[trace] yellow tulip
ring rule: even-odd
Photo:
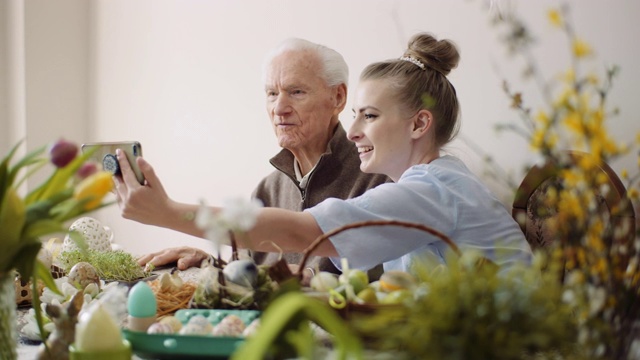
[[[84,209],[89,210],[93,209],[99,206],[104,196],[113,189],[113,185],[112,174],[105,171],[100,171],[88,177],[78,184],[74,192],[74,198],[79,201],[90,199],[90,201],[85,204]]]

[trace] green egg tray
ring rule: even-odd
[[[123,335],[131,344],[133,353],[143,359],[186,359],[190,360],[203,359],[226,359],[246,340],[241,337],[222,337],[170,334],[151,334],[123,329]],[[175,317],[185,325],[192,316],[201,315],[208,319],[212,325],[215,325],[228,315],[236,315],[247,325],[260,316],[260,311],[254,310],[193,309],[182,309],[175,312]]]

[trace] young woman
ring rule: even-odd
[[[455,90],[446,77],[459,61],[459,53],[451,41],[434,39],[430,34],[419,33],[412,38],[405,53],[400,58],[371,64],[362,72],[354,103],[355,120],[347,136],[358,148],[363,172],[388,174],[395,182],[380,185],[358,197],[346,200],[329,199],[301,213],[272,208],[261,208],[255,227],[246,234],[251,243],[240,242],[239,246],[248,246],[261,251],[273,251],[273,242],[286,252],[301,252],[322,234],[344,225],[360,221],[392,219],[423,224],[438,230],[453,240],[462,251],[474,249],[504,268],[516,263],[530,264],[532,255],[530,248],[517,224],[503,206],[471,171],[456,157],[441,154],[442,147],[454,138],[458,128],[459,106]],[[436,237],[415,229],[387,226],[383,227],[366,227],[343,232],[322,243],[313,254],[332,257],[338,265],[340,258],[347,258],[351,267],[366,269],[383,262],[385,270],[396,269],[410,271],[413,262],[434,257],[444,263],[449,246]],[[192,221],[184,221],[184,214],[196,210],[193,205],[179,204],[167,199],[169,211],[162,226],[200,236],[204,235]],[[118,193],[140,186],[129,170],[124,157],[119,154],[125,181],[119,181]],[[140,158],[139,163],[150,186],[160,185],[149,164]]]

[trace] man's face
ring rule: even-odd
[[[287,51],[274,58],[267,68],[265,90],[267,101],[267,109],[280,146],[293,152],[296,157],[307,152],[324,151],[331,136],[334,127],[338,120],[338,116],[344,105],[344,99],[337,100],[337,87],[329,87],[321,76],[322,65],[315,55],[307,51]]]

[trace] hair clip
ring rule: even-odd
[[[422,69],[423,70],[427,69],[426,68],[424,64],[419,60],[413,57],[409,56],[402,56],[404,57],[400,57],[399,60],[407,61],[412,63],[416,65]]]

